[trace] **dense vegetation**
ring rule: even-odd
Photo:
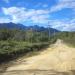
[[[23,30],[9,29],[1,29],[0,32],[0,62],[1,62],[12,59],[16,58],[22,55],[24,55],[31,52],[35,52],[41,50],[41,49],[46,47],[50,44],[55,43],[57,39],[61,39],[66,43],[70,44],[75,47],[75,32],[60,32],[54,35],[55,34],[51,35],[47,32],[49,31],[38,31],[30,29],[28,30]]]
[[[46,31],[40,31],[42,32],[31,30],[21,30],[11,29],[13,30],[7,29],[1,29],[0,32],[0,62],[8,60],[15,58],[16,58],[21,55],[31,52],[37,51],[47,46],[48,46],[49,43],[53,43],[51,42],[53,41],[49,42],[50,38],[48,32]]]
[[[67,44],[71,46],[75,47],[75,32],[61,32],[57,34],[56,37],[56,38],[61,39]]]

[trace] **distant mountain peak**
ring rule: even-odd
[[[45,31],[49,32],[49,29],[51,33],[55,32],[53,31],[58,32],[58,30],[51,28],[46,28],[42,26],[36,25],[31,26],[33,25],[30,26],[26,26],[22,24],[18,24],[11,22],[9,23],[1,23],[0,25],[0,29],[5,29],[3,28],[9,29],[13,29],[26,30],[33,29],[35,32],[35,30],[38,31]]]

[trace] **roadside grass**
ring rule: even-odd
[[[49,44],[50,43],[46,42],[41,43],[43,42],[37,43],[32,43],[20,41],[0,41],[0,64],[2,62],[9,61],[15,59],[24,55],[24,56],[27,55],[25,56],[30,56],[38,54],[38,52],[42,50],[42,49],[47,47]]]

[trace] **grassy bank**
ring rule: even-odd
[[[31,43],[19,41],[20,42],[16,41],[0,41],[0,62],[8,61],[14,59],[15,59],[20,56],[24,55],[30,52],[33,52],[38,51],[48,46],[49,43],[48,42],[38,43]]]
[[[56,39],[60,39],[64,41],[67,45],[74,47],[75,47],[75,32],[62,32],[58,33],[55,37]]]

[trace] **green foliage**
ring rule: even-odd
[[[41,30],[41,32],[30,30],[25,30],[27,31],[21,30],[14,30],[16,29],[10,30],[6,29],[2,29],[1,31],[0,29],[0,62],[16,58],[24,54],[26,54],[30,52],[33,53],[36,51],[37,51],[49,45],[48,39],[49,41],[48,37],[48,33],[46,32],[42,32]]]
[[[48,32],[46,31],[42,31],[38,32],[40,31],[30,30],[24,30],[26,31],[22,30],[14,30],[16,29],[10,30],[6,29],[2,29],[1,31],[0,29],[0,40],[7,40],[20,41],[32,42],[36,43],[34,42],[48,42],[49,40],[48,41],[49,36],[48,38]]]
[[[61,32],[55,36],[59,39],[61,39],[66,43],[74,47],[75,47],[75,32]]]
[[[17,42],[19,41],[0,41],[0,62],[8,60],[13,59],[25,54],[30,52],[34,52],[39,50],[47,46],[49,43],[30,43],[21,41]]]
[[[57,39],[61,39],[65,42],[72,45],[73,46],[75,46],[75,32],[60,32],[54,35],[50,35],[50,36],[49,38],[49,33],[46,31],[41,31],[27,30],[23,31],[25,30],[15,30],[17,29],[10,30],[6,29],[2,29],[1,31],[0,29],[0,62],[16,58],[22,55],[24,55],[28,53],[34,53],[36,51],[42,50],[41,49],[46,47],[50,44],[51,44],[55,43]]]

